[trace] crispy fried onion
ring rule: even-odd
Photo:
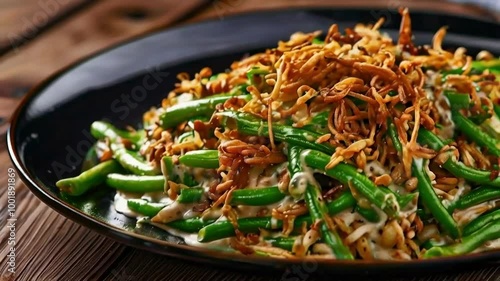
[[[446,95],[447,90],[469,94],[471,107],[462,110],[464,115],[493,114],[493,105],[500,105],[500,86],[494,74],[487,70],[480,73],[473,68],[472,59],[463,47],[450,52],[443,45],[446,28],[438,29],[430,46],[416,46],[413,41],[410,16],[407,9],[400,9],[402,20],[396,43],[380,29],[384,20],[379,20],[373,25],[359,24],[342,32],[336,24],[330,27],[322,42],[315,41],[322,32],[295,33],[287,41],[280,41],[276,47],[235,61],[226,72],[214,75],[210,68],[204,68],[193,76],[183,73],[178,75],[179,82],[162,102],[162,108],[145,113],[148,141],[140,150],[148,160],[158,165],[164,155],[176,156],[193,149],[218,149],[220,167],[212,172],[218,176],[209,185],[208,200],[201,208],[205,215],[217,208],[232,223],[236,231],[236,237],[230,241],[233,248],[249,254],[260,252],[279,257],[300,257],[317,253],[330,254],[318,240],[317,221],[311,226],[303,225],[293,228],[296,217],[309,213],[306,204],[299,200],[264,210],[274,219],[282,222],[282,236],[298,235],[292,252],[272,247],[257,234],[247,235],[238,230],[238,208],[229,204],[232,191],[256,184],[271,167],[286,166],[286,141],[275,137],[276,124],[314,130],[319,137],[310,141],[323,145],[331,145],[335,150],[325,168],[330,169],[343,162],[348,163],[365,172],[376,185],[399,189],[408,192],[417,192],[418,179],[411,176],[411,165],[414,158],[431,159],[425,167],[437,195],[447,204],[470,190],[461,180],[440,167],[449,160],[462,162],[468,166],[491,171],[491,179],[498,177],[499,171],[494,169],[500,160],[462,136],[436,151],[417,143],[418,132],[423,128],[439,135],[451,135],[455,132]],[[349,214],[335,216],[324,222],[336,229],[351,251],[364,259],[382,258],[407,259],[421,257],[420,247],[413,240],[424,228],[423,222],[415,212],[398,219],[383,219],[376,225]],[[200,98],[222,93],[242,94],[249,93],[249,100],[232,98],[216,106],[215,111],[229,110],[250,113],[268,123],[267,137],[244,136],[236,130],[223,129],[215,115],[207,122],[199,120],[183,123],[174,128],[162,129],[158,118],[166,108],[178,103],[182,94]],[[461,225],[491,209],[493,205],[483,204],[452,214]],[[274,169],[279,181],[271,183],[286,193],[291,177],[285,169]],[[387,134],[388,120],[394,124],[401,150],[397,152],[395,142]],[[372,208],[370,202],[349,185],[359,207]],[[174,200],[181,186],[168,180],[168,195]],[[331,200],[340,188],[334,187],[329,189],[324,187],[324,200]],[[194,137],[179,143],[173,136],[192,131]],[[476,59],[492,59],[491,54],[482,51]],[[453,74],[444,75],[441,70],[453,70]],[[313,123],[317,116],[323,116],[321,122]],[[499,127],[497,119],[490,127]]]

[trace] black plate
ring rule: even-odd
[[[282,269],[290,267],[307,272],[313,270],[322,272],[359,274],[417,272],[432,270],[440,271],[483,262],[494,262],[500,259],[500,251],[444,259],[403,262],[367,261],[350,262],[329,260],[308,261],[259,258],[213,251],[182,245],[182,240],[165,232],[147,227],[134,232],[135,221],[115,211],[112,205],[113,192],[105,189],[81,198],[70,200],[62,199],[54,184],[58,178],[76,175],[80,169],[83,156],[94,140],[89,133],[89,127],[92,121],[106,119],[121,126],[139,124],[143,113],[152,106],[157,106],[176,81],[176,74],[180,72],[194,73],[205,66],[211,66],[215,72],[224,70],[231,62],[240,58],[245,54],[276,46],[277,41],[286,39],[295,31],[325,30],[333,23],[338,23],[341,29],[354,26],[357,22],[375,22],[377,15],[390,15],[384,29],[396,39],[400,18],[395,12],[352,9],[337,10],[325,9],[307,9],[253,13],[186,26],[156,33],[111,49],[69,67],[42,83],[27,96],[15,113],[8,134],[8,146],[10,155],[24,182],[41,200],[65,216],[83,225],[124,243],[158,253],[235,268],[252,269]],[[413,28],[416,42],[430,44],[434,32],[443,25],[450,27],[445,43],[446,47],[453,48],[464,45],[472,54],[486,48],[497,55],[500,51],[498,36],[499,24],[476,19],[434,14],[429,12],[412,11]]]

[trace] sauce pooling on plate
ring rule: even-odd
[[[296,33],[275,47],[236,61],[224,73],[215,73],[207,66],[191,77],[185,73],[178,74],[179,81],[158,107],[144,113],[144,128],[136,130],[121,130],[106,122],[96,121],[91,126],[92,135],[96,137],[100,163],[76,177],[57,181],[60,190],[74,196],[83,194],[103,183],[116,190],[115,207],[118,212],[138,219],[138,226],[148,223],[181,237],[191,246],[284,258],[319,257],[329,259],[360,259],[407,260],[461,255],[499,249],[500,229],[500,122],[500,60],[485,50],[473,58],[462,48],[450,51],[442,46],[447,29],[439,28],[429,45],[417,46],[412,42],[411,21],[407,10],[403,10],[399,38],[391,38],[381,30],[383,20],[368,25],[359,24],[342,32],[335,23],[326,32]]]

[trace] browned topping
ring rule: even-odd
[[[479,73],[471,71],[473,59],[460,47],[452,53],[442,48],[446,27],[437,31],[430,46],[415,46],[408,9],[400,9],[402,18],[397,43],[379,30],[385,20],[380,20],[373,25],[357,25],[342,32],[334,23],[326,33],[324,45],[312,42],[321,32],[302,33],[297,32],[274,48],[244,58],[233,63],[229,70],[216,76],[210,68],[204,68],[191,77],[186,73],[179,74],[175,89],[162,102],[162,109],[148,111],[143,118],[149,124],[154,124],[147,131],[148,143],[140,152],[157,166],[164,155],[177,157],[187,151],[201,149],[218,149],[220,167],[211,171],[214,180],[210,182],[206,201],[196,204],[193,209],[205,213],[219,209],[235,228],[236,238],[231,240],[231,246],[245,254],[253,254],[256,250],[281,257],[308,256],[311,244],[316,243],[319,227],[323,223],[336,230],[356,255],[364,259],[377,258],[374,244],[388,250],[390,258],[401,259],[419,258],[422,253],[414,239],[426,231],[422,219],[414,212],[397,219],[385,221],[378,235],[372,236],[375,226],[358,217],[350,217],[348,212],[315,222],[309,227],[303,225],[294,229],[296,217],[309,213],[307,207],[301,199],[274,207],[255,209],[257,216],[271,216],[283,224],[282,235],[299,234],[292,253],[269,246],[261,237],[266,233],[245,235],[238,228],[239,208],[229,205],[232,192],[258,182],[277,184],[282,193],[287,193],[291,176],[284,167],[287,160],[285,144],[275,137],[276,125],[285,123],[298,128],[306,126],[320,113],[329,114],[324,128],[318,129],[318,138],[309,140],[318,144],[331,144],[335,149],[326,168],[332,168],[341,163],[353,164],[379,187],[398,188],[400,192],[416,192],[418,181],[412,174],[412,163],[415,158],[430,159],[426,169],[435,191],[442,200],[454,200],[459,193],[471,188],[460,179],[443,170],[442,165],[450,159],[461,161],[468,166],[491,171],[491,180],[498,178],[500,171],[493,168],[500,160],[467,139],[460,137],[437,152],[419,144],[417,138],[420,129],[425,128],[448,139],[453,137],[453,122],[449,116],[450,107],[445,97],[446,89],[470,95],[471,109],[463,111],[466,116],[480,114],[493,113],[493,104],[500,105],[499,83],[490,71]],[[163,130],[157,121],[163,109],[178,103],[180,94],[191,94],[195,99],[222,93],[235,92],[245,86],[251,100],[232,98],[216,106],[216,111],[232,110],[249,113],[267,123],[267,137],[246,136],[232,126],[222,127],[215,115],[208,121],[185,122],[172,129]],[[359,193],[353,185],[343,186],[333,180],[323,186],[323,200],[334,200],[342,190],[349,188],[359,207],[372,208],[371,203]],[[403,150],[397,151],[392,140],[387,134],[387,120],[394,124]],[[171,199],[176,199],[180,184],[168,181],[168,194]],[[193,140],[180,143],[173,137],[185,132],[193,132]],[[438,71],[459,69],[464,73],[442,76]],[[266,73],[253,76],[249,82],[246,74],[253,69],[258,69]],[[477,59],[492,59],[491,53],[481,52]],[[100,158],[109,159],[111,152],[105,151]],[[466,215],[458,212],[457,219],[465,219]],[[476,213],[486,212],[486,208],[477,208]],[[133,143],[123,142],[130,149]]]

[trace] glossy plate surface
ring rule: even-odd
[[[54,184],[59,178],[78,175],[84,155],[94,141],[89,132],[90,123],[96,120],[107,120],[119,126],[131,125],[137,127],[141,122],[142,114],[151,107],[159,104],[176,82],[176,74],[180,72],[195,73],[205,66],[209,66],[216,72],[223,71],[232,61],[240,59],[243,55],[276,46],[278,40],[285,40],[295,31],[325,30],[333,23],[337,23],[342,30],[359,22],[375,22],[379,14],[391,15],[384,28],[393,38],[397,38],[400,18],[397,14],[372,10],[347,10],[313,9],[264,12],[246,14],[172,29],[155,33],[108,50],[69,67],[45,81],[29,94],[14,114],[11,127],[8,133],[8,146],[10,155],[24,182],[41,200],[65,216],[96,231],[127,244],[158,253],[231,268],[254,269],[314,268],[316,272],[348,274],[400,273],[456,269],[459,265],[475,265],[486,262],[499,262],[500,251],[443,259],[405,262],[365,261],[350,262],[327,260],[306,262],[299,260],[267,259],[213,251],[183,245],[182,239],[148,226],[134,231],[135,221],[115,211],[112,204],[113,191],[104,188],[83,197],[70,199],[61,197]],[[498,56],[500,52],[500,41],[496,33],[500,27],[497,23],[487,22],[477,19],[434,14],[430,12],[411,11],[416,44],[430,44],[434,33],[440,27],[445,25],[449,27],[445,43],[446,48],[466,47],[471,55],[485,48]]]

